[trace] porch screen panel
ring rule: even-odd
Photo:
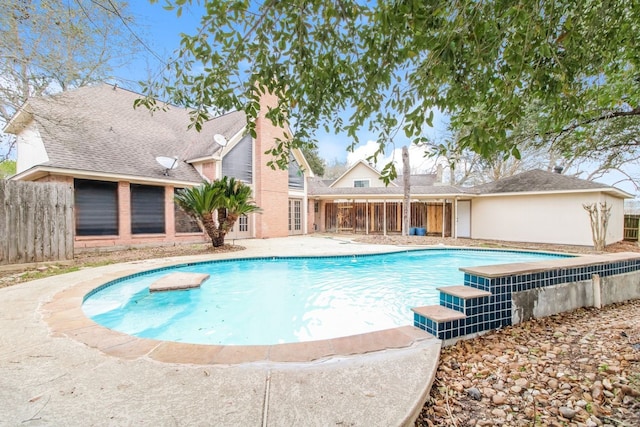
[[[77,236],[93,236],[118,235],[118,184],[113,182],[108,182],[74,179],[75,195],[75,223]]]
[[[426,229],[427,215],[427,204],[422,202],[411,202],[411,214],[410,218],[411,222],[411,227],[418,227]]]
[[[397,202],[388,202],[386,205],[386,232],[400,232],[402,229],[402,204]]]
[[[332,202],[327,202],[325,205],[325,231],[337,231],[337,204]]]
[[[367,233],[367,225],[368,221],[367,216],[368,215],[367,210],[367,203],[354,203],[354,209],[355,221],[354,232],[359,233]]]
[[[373,233],[383,233],[384,229],[384,216],[385,218],[384,209],[384,203],[376,202],[376,203],[370,203],[371,219],[369,226],[369,231]]]
[[[429,203],[427,207],[427,234],[442,234],[443,228],[443,209],[442,204],[436,203]]]
[[[253,141],[250,135],[246,135],[225,155],[222,164],[222,175],[242,181],[246,183],[252,183],[252,157]]]
[[[164,187],[131,184],[131,230],[132,234],[154,234],[165,233],[165,213],[164,209],[165,191]]]

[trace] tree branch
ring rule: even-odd
[[[602,121],[620,117],[640,116],[640,107],[636,107],[629,111],[614,111],[605,113],[600,116],[596,117],[580,122],[574,124],[564,128],[559,131],[555,132],[548,132],[543,136],[547,136],[555,134],[560,135],[565,133],[570,132],[582,126]],[[537,134],[536,136],[541,136]]]

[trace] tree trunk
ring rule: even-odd
[[[410,176],[411,174],[410,169],[409,154],[407,146],[403,146],[402,149],[403,171],[404,196],[403,207],[402,235],[405,236],[409,235],[410,223]]]
[[[212,214],[202,216],[202,223],[205,230],[207,234],[211,239],[213,247],[219,247],[224,245],[224,240],[226,232],[224,233],[216,227]]]
[[[222,232],[221,230],[217,230],[216,236],[212,238],[212,241],[213,247],[219,247],[224,246],[225,237],[226,233]]]

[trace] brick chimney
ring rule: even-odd
[[[256,203],[262,210],[262,214],[256,214],[256,221],[255,234],[256,238],[283,237],[288,236],[288,217],[289,213],[288,200],[288,171],[277,168],[274,170],[266,163],[274,158],[264,152],[274,147],[276,139],[285,139],[284,129],[276,126],[265,116],[271,106],[277,105],[277,98],[273,95],[267,93],[262,95],[260,101],[260,111],[256,121],[256,137],[254,143],[254,196]]]

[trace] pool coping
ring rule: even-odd
[[[408,348],[426,340],[436,339],[433,335],[411,325],[328,339],[302,342],[266,345],[226,345],[198,344],[142,338],[110,329],[95,322],[84,313],[82,305],[87,296],[109,283],[118,281],[129,276],[151,271],[186,265],[220,261],[229,261],[266,258],[257,256],[248,257],[234,251],[223,258],[206,256],[181,257],[179,261],[171,259],[160,259],[161,265],[150,267],[146,265],[135,266],[136,262],[120,264],[133,268],[76,284],[55,294],[51,301],[44,303],[40,309],[43,319],[48,325],[53,336],[65,336],[109,355],[126,359],[148,358],[162,363],[181,363],[199,365],[230,365],[261,362],[274,363],[299,362],[312,362],[337,357],[350,356],[392,349]],[[567,254],[540,251],[450,246],[400,246],[381,252],[361,254],[334,254],[299,256],[280,256],[267,258],[295,258],[367,256],[426,250],[449,250],[550,253],[562,256]]]

